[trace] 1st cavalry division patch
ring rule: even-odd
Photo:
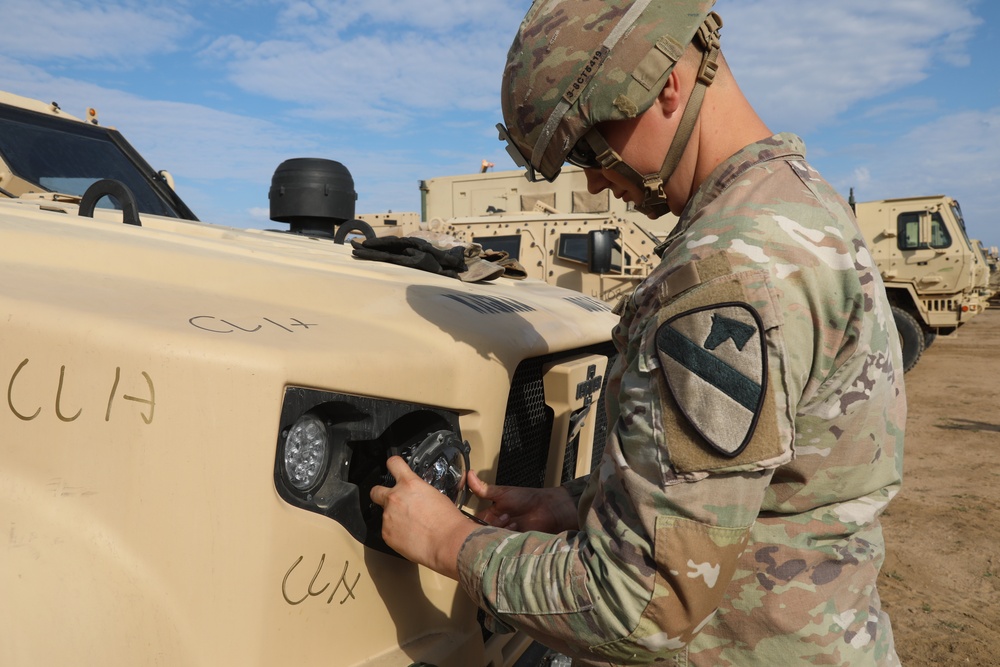
[[[767,381],[767,360],[762,321],[757,311],[747,304],[734,302],[695,308],[672,317],[659,327],[656,334],[657,351],[669,386],[675,400],[687,419],[712,448],[724,456],[731,458],[739,455],[750,441],[762,409]]]

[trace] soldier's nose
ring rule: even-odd
[[[610,181],[603,175],[602,170],[596,169],[584,169],[584,173],[586,177],[588,191],[592,194],[597,194],[611,186]]]

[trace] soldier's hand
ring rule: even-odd
[[[446,576],[457,579],[457,563],[458,553],[467,535],[480,526],[463,516],[450,500],[414,473],[404,459],[395,455],[387,461],[388,471],[397,479],[394,487],[374,486],[370,493],[371,500],[383,508],[382,536],[387,545],[409,560],[426,566]]]
[[[489,507],[477,513],[478,517],[493,526],[520,531],[538,531],[550,533],[557,533],[567,530],[579,529],[577,507],[567,490],[561,487],[539,489],[488,484],[480,479],[473,470],[469,472],[468,479],[468,487],[478,497],[492,503]]]

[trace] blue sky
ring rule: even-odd
[[[179,192],[202,220],[240,227],[269,227],[267,189],[276,166],[291,157],[321,157],[340,161],[351,170],[359,196],[356,212],[419,211],[419,180],[478,171],[483,158],[495,163],[497,170],[514,168],[492,128],[499,119],[499,86],[505,55],[529,0],[177,0],[167,3],[112,0],[96,3],[67,0],[0,0],[5,29],[0,44],[0,90],[57,103],[75,116],[95,106],[102,124],[118,127],[155,167],[173,172]],[[961,201],[971,237],[1000,246],[1000,73],[1000,2],[979,0],[717,0],[716,9],[724,18],[722,45],[743,89],[772,130],[798,132],[807,142],[810,160],[845,197],[852,186],[859,200],[945,193]]]

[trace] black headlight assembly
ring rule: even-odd
[[[395,553],[381,540],[381,508],[370,501],[369,494],[374,485],[391,486],[395,482],[386,467],[387,458],[394,455],[401,455],[416,473],[459,506],[464,504],[467,493],[466,482],[469,469],[469,445],[461,437],[457,413],[422,405],[288,386],[284,397],[274,465],[274,483],[281,498],[294,506],[326,516],[341,524],[356,539],[368,546],[389,553]]]

